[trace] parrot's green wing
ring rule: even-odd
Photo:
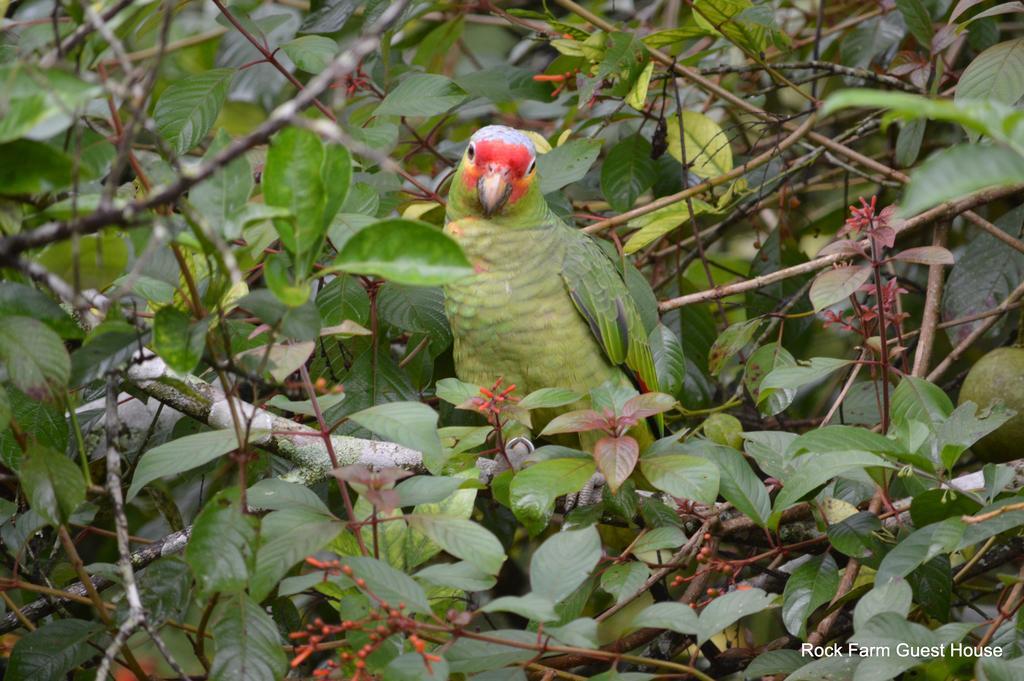
[[[574,304],[587,323],[612,363],[628,367],[639,381],[642,392],[659,391],[658,377],[644,324],[637,305],[613,262],[591,237],[566,226],[568,245],[563,265],[562,275]]]

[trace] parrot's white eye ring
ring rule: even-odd
[[[475,155],[475,145],[471,143],[468,147],[467,152],[467,156],[469,161],[473,162]]]
[[[527,171],[527,175],[531,174],[535,169],[536,167],[536,159],[532,159],[528,167]]]

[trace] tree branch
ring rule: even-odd
[[[292,462],[297,467],[285,478],[308,485],[324,479],[333,466],[320,431],[300,424],[234,397],[229,398],[218,388],[192,375],[175,375],[158,356],[150,355],[128,370],[128,380],[144,392],[170,407],[214,428],[233,428],[231,417],[232,409],[252,423],[252,429],[270,431],[263,438],[253,443]],[[422,453],[394,443],[331,434],[331,442],[340,466],[360,463],[383,467],[399,467],[414,470],[422,470]]]
[[[254,147],[266,143],[274,133],[288,125],[294,115],[308,107],[337,80],[353,72],[362,59],[379,48],[381,36],[403,11],[409,0],[399,0],[391,5],[372,26],[368,27],[354,42],[351,47],[340,54],[321,72],[309,81],[296,96],[277,107],[264,122],[247,135],[239,138],[223,149],[212,159],[189,172],[180,175],[168,185],[121,207],[107,206],[74,220],[47,223],[33,230],[10,235],[0,240],[0,265],[10,265],[19,253],[65,239],[75,234],[82,235],[95,233],[107,226],[137,227],[145,222],[140,218],[145,211],[174,203],[190,189]]]

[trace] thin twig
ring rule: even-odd
[[[927,372],[930,361],[940,314],[944,279],[944,266],[940,264],[934,264],[929,266],[926,294],[920,332],[914,357],[912,376],[923,377]],[[945,247],[949,224],[943,221],[935,225],[933,237],[933,246],[941,248]]]

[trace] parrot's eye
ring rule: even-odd
[[[469,144],[467,151],[468,160],[472,162],[475,156],[475,147],[473,144]]]
[[[531,174],[535,169],[536,165],[536,159],[532,159],[527,169],[527,175]]]

